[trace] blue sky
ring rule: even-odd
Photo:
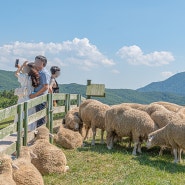
[[[0,7],[0,69],[11,71],[15,70],[14,65],[15,59],[19,58],[22,64],[23,60],[33,61],[35,56],[40,54],[45,55],[48,59],[47,69],[49,70],[52,65],[58,65],[61,69],[61,76],[57,79],[60,84],[76,83],[81,84],[86,84],[87,79],[91,79],[93,83],[105,84],[106,88],[112,88],[136,89],[144,86],[152,82],[161,81],[177,73],[184,71],[185,61],[185,0],[92,0],[34,0],[30,1],[22,0],[0,0]]]

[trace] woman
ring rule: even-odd
[[[59,93],[59,87],[57,82],[56,79],[60,74],[60,68],[57,66],[52,66],[50,69],[51,73],[51,77],[49,89],[49,93]],[[55,99],[53,102],[53,106],[57,106],[57,102]]]
[[[39,85],[39,74],[37,70],[35,69],[34,64],[35,63],[28,63],[28,61],[25,61],[21,67],[18,63],[17,69],[18,68],[16,72],[15,71],[15,75],[18,79],[18,83],[19,82],[21,87],[15,89],[15,93],[14,94],[18,96],[18,104],[26,101],[29,100],[29,95],[35,90],[33,89]],[[36,128],[36,124],[34,123],[33,123],[28,126],[28,130],[33,130]],[[28,110],[28,115],[30,115],[36,112],[34,107]],[[16,117],[14,122],[17,122],[17,115]]]

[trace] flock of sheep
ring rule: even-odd
[[[99,101],[90,99],[82,102],[80,106],[69,111],[66,115],[63,124],[62,124],[54,129],[54,135],[50,134],[48,129],[44,126],[39,127],[35,132],[35,138],[33,142],[30,146],[25,146],[21,147],[20,156],[18,159],[12,160],[10,156],[3,154],[0,155],[0,185],[43,185],[44,183],[42,175],[56,173],[60,174],[68,171],[67,161],[66,157],[61,148],[57,148],[56,144],[67,149],[72,149],[84,146],[83,142],[89,135],[90,128],[92,132],[92,140],[91,144],[95,146],[96,128],[101,129],[101,143],[104,144],[104,133],[106,130],[106,143],[108,149],[112,149],[115,142],[120,141],[124,137],[129,137],[129,148],[133,142],[134,146],[132,153],[134,155],[141,152],[141,145],[145,140],[147,148],[150,148],[154,146],[161,146],[160,155],[165,148],[173,149],[175,163],[181,162],[181,153],[185,148],[185,107],[166,102],[155,102],[147,105],[132,103],[124,103],[117,105],[110,106],[102,103]],[[54,137],[55,146],[49,142],[49,137]]]

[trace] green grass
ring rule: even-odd
[[[0,129],[2,129],[8,126],[14,122],[14,117],[10,117],[1,121],[0,122]]]
[[[60,175],[55,174],[46,176],[44,176],[45,185],[69,185],[67,184],[76,185],[95,185],[99,184],[106,185],[159,185],[185,185],[185,162],[181,164],[173,164],[173,157],[169,151],[165,151],[163,156],[158,156],[159,148],[156,148],[148,150],[143,146],[143,153],[137,156],[131,156],[132,148],[130,149],[126,148],[126,143],[116,144],[113,150],[108,150],[105,144],[103,145],[97,143],[100,141],[96,141],[96,146],[91,146],[89,140],[85,147],[71,150],[62,149],[66,156],[70,169],[67,173]]]

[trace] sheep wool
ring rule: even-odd
[[[93,134],[93,138],[91,144],[94,145],[95,145],[95,141],[96,131],[97,128],[101,129],[101,143],[104,143],[103,138],[103,136],[105,128],[105,114],[108,109],[110,109],[110,106],[102,103],[96,100],[94,100],[90,99],[92,100],[87,100],[82,103],[79,108],[79,116],[82,121],[84,126],[86,127],[86,134],[84,140],[86,139],[90,128],[92,129]]]
[[[16,184],[23,185],[44,185],[44,184],[42,176],[35,166],[31,163],[31,159],[32,157],[36,157],[33,153],[31,149],[27,147],[22,147],[20,153],[20,157],[17,159],[13,161],[13,165],[14,164],[19,168],[13,170],[13,178],[16,183]]]
[[[16,185],[15,181],[13,180],[12,173],[12,161],[10,157],[10,156],[3,154],[1,154],[0,157],[0,185]]]
[[[107,146],[110,150],[113,146],[114,137],[116,136],[121,137],[132,137],[134,144],[134,148],[132,154],[136,156],[136,150],[138,146],[138,152],[141,153],[140,144],[141,140],[147,139],[149,133],[157,129],[158,127],[146,112],[131,108],[129,107],[131,106],[124,106],[120,104],[121,105],[116,105],[112,106],[109,110],[107,110],[105,117],[105,129],[107,132]]]
[[[75,131],[80,131],[80,129],[82,126],[82,122],[80,118],[79,117],[79,107],[76,107],[68,111],[65,117],[64,127]]]
[[[70,167],[66,166],[67,162],[66,157],[62,150],[55,146],[49,143],[49,130],[44,126],[42,126],[37,129],[36,139],[32,146],[29,147],[33,150],[34,154],[36,154],[37,158],[33,158],[31,162],[32,162],[42,175],[50,174],[52,173],[56,173],[60,174],[66,172],[69,168]]]
[[[177,119],[175,120],[164,127],[154,132],[152,132],[148,135],[147,146],[149,148],[156,146],[160,146],[162,147],[164,146],[172,148],[172,149],[174,153],[174,162],[176,163],[181,162],[181,151],[184,150],[185,150],[185,142],[184,144],[185,138],[185,120],[179,119]]]
[[[69,129],[63,128],[61,125],[59,132],[55,135],[54,140],[58,146],[59,145],[62,146],[64,148],[68,149],[72,149],[76,148],[81,147],[83,143],[83,139],[80,133],[78,132],[73,131]]]

